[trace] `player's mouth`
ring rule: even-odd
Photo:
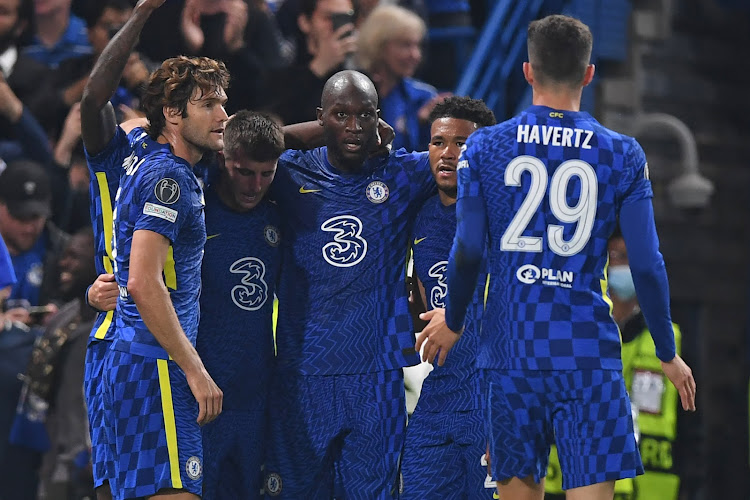
[[[224,130],[224,128],[220,128],[210,131],[214,134],[217,134],[223,136]]]
[[[437,173],[439,177],[450,177],[454,176],[456,172],[456,168],[455,166],[443,163],[438,163]]]
[[[342,143],[344,151],[351,152],[356,152],[360,151],[362,147],[361,140],[354,138],[346,139]]]
[[[260,198],[260,194],[246,194],[242,193],[241,195],[240,193],[240,198],[243,203],[254,203]]]

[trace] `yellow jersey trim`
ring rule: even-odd
[[[172,486],[174,489],[183,489],[180,473],[180,468],[177,443],[176,427],[172,397],[171,386],[169,377],[168,360],[158,359],[157,364],[161,397],[164,426],[166,437]]]

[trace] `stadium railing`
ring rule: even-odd
[[[579,18],[591,28],[595,40],[592,63],[602,59],[620,61],[626,59],[628,47],[628,23],[632,7],[629,0],[497,0],[480,34],[470,59],[463,71],[455,93],[483,99],[500,120],[506,119],[531,103],[531,92],[524,79],[521,69],[522,62],[527,59],[526,32],[529,21],[551,14],[562,13]],[[582,108],[588,111],[594,111],[594,91],[592,87],[583,93]]]

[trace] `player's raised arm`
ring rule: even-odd
[[[620,225],[628,252],[631,271],[641,307],[656,347],[656,355],[660,360],[665,373],[678,390],[684,410],[695,411],[696,384],[690,368],[676,352],[674,334],[670,313],[668,280],[663,258],[659,250],[659,242],[654,221],[653,208],[650,199],[644,199],[623,206],[620,213]]]
[[[98,59],[85,86],[81,102],[81,119],[82,137],[87,150],[91,155],[95,155],[103,149],[115,134],[117,124],[114,112],[109,100],[116,90],[130,53],[136,45],[142,29],[152,12],[166,0],[140,0],[134,9],[133,14],[122,28],[108,44]]]

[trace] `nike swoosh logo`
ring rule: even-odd
[[[299,188],[299,193],[302,194],[312,193],[319,192],[322,190],[320,189],[307,189],[303,186]]]
[[[416,245],[420,243],[426,239],[426,237],[425,237],[417,239],[415,237],[414,244],[415,245]]]
[[[220,236],[221,233],[217,233],[219,234],[215,234],[207,236],[206,240],[207,240]]]

